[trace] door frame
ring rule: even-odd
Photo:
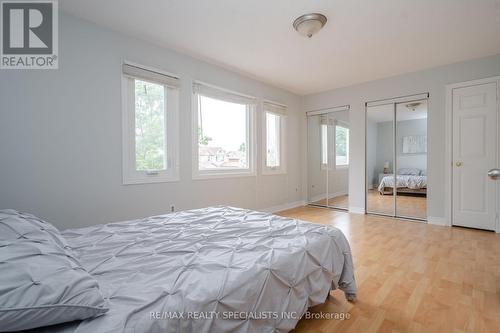
[[[426,124],[427,136],[428,134],[429,122],[428,113],[429,115],[430,92],[407,95],[390,98],[368,101],[364,103],[364,132],[365,136],[364,149],[364,214],[383,216],[394,218],[402,220],[406,220],[415,222],[428,223],[431,218],[428,214],[428,210],[425,218],[421,218],[400,216],[397,215],[397,202],[396,204],[397,191],[393,191],[393,214],[380,213],[368,211],[368,179],[367,175],[368,167],[368,139],[367,135],[368,129],[368,108],[373,106],[388,105],[392,104],[394,116],[393,127],[393,162],[397,168],[397,154],[396,149],[397,145],[396,138],[397,131],[396,116],[396,109],[398,104],[409,103],[415,101],[426,100],[427,104],[427,115]],[[428,150],[426,154],[427,162],[427,177],[429,174],[429,156]],[[427,188],[426,202],[428,203],[428,198],[429,188]],[[394,172],[394,180],[397,177],[396,172]]]
[[[342,208],[331,206],[328,205],[328,201],[326,199],[327,205],[314,204],[310,199],[309,194],[310,187],[309,178],[309,125],[308,121],[310,116],[322,115],[336,112],[340,112],[347,111],[350,117],[351,108],[349,103],[345,105],[343,105],[310,110],[305,112],[306,130],[306,176],[305,174],[307,187],[306,194],[306,199],[305,201],[306,205],[311,206],[318,207],[345,212],[349,212],[350,210],[349,198],[350,184],[349,177],[348,180],[348,207]],[[326,175],[327,187],[326,198],[328,198],[328,181],[329,173],[327,168]],[[347,168],[348,168],[350,173],[350,163]],[[350,141],[349,142],[349,151],[350,149]]]
[[[453,98],[452,93],[454,89],[496,82],[497,84],[497,142],[500,137],[500,76],[492,77],[456,83],[446,85],[445,122],[446,127],[445,128],[445,221],[443,221],[442,225],[449,226],[453,226],[453,157]],[[500,223],[499,219],[500,203],[500,181],[498,181],[496,195],[498,204],[496,218],[496,233],[500,233]],[[497,166],[500,166],[500,143],[497,148]]]

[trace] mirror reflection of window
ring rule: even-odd
[[[321,124],[321,162],[323,167],[326,167],[328,163],[328,125],[326,124]]]
[[[349,163],[349,130],[346,126],[340,125],[335,125],[335,143],[336,153],[335,151],[336,159],[336,166],[347,166]]]
[[[349,205],[348,195],[349,163],[349,110],[343,111],[326,111],[320,114],[308,115],[308,199],[311,204],[320,206],[347,210]]]

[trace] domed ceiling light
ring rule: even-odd
[[[327,20],[326,16],[318,13],[313,13],[309,14],[306,14],[299,17],[293,22],[294,29],[302,35],[310,38],[320,30],[326,24]]]
[[[412,103],[406,104],[406,106],[409,110],[414,111],[421,105],[421,102],[414,102]]]

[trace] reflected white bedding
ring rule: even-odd
[[[396,188],[422,189],[427,187],[427,176],[405,175],[396,175]],[[378,192],[383,192],[385,187],[394,188],[394,177],[395,176],[392,175],[383,177],[378,187]]]
[[[62,233],[84,266],[98,281],[105,298],[109,300],[109,312],[101,317],[39,330],[49,332],[95,333],[103,332],[287,332],[294,328],[298,320],[281,317],[283,312],[293,313],[297,316],[304,314],[308,307],[324,302],[329,290],[338,287],[351,295],[356,293],[351,254],[348,242],[340,230],[330,226],[308,223],[260,212],[228,207],[210,207],[136,220],[69,230]],[[190,313],[201,313],[212,318],[186,318]],[[234,312],[239,313],[253,318],[226,318]],[[266,312],[270,318],[261,318]],[[185,318],[173,318],[176,314]]]

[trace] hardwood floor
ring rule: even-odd
[[[427,217],[427,202],[426,197],[422,196],[408,195],[397,194],[397,216],[412,217],[426,219]],[[394,200],[392,195],[382,195],[376,190],[368,190],[368,198],[367,202],[369,211],[379,213],[392,215],[394,208]],[[331,207],[347,209],[349,205],[348,202],[348,194],[330,198],[329,197],[328,204],[326,198],[312,203],[319,205],[328,205]]]
[[[322,205],[328,205],[332,207],[339,208],[348,209],[349,206],[348,201],[348,195],[339,195],[341,196],[332,197],[328,199],[328,204],[326,199],[318,200],[320,201],[313,202],[313,204]]]
[[[350,242],[353,254],[358,291],[358,301],[354,304],[348,303],[341,291],[335,290],[324,304],[311,308],[310,312],[349,312],[350,318],[345,320],[325,319],[302,319],[293,332],[484,332],[500,332],[500,235],[490,232],[460,228],[441,227],[420,223],[381,217],[350,214],[322,208],[301,207],[277,213],[280,215],[317,223],[332,225],[342,230]]]
[[[406,195],[398,194],[396,200],[397,202],[396,215],[400,216],[422,218],[427,218],[427,201],[425,196]],[[394,200],[393,195],[382,195],[376,190],[368,190],[367,205],[368,211],[392,215],[394,208]]]

